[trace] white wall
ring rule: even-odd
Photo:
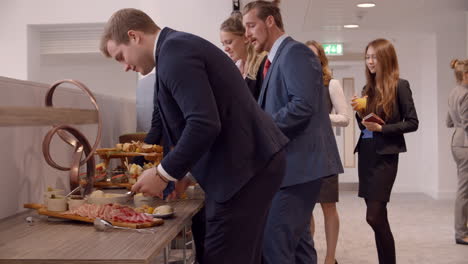
[[[160,27],[167,26],[177,30],[188,32],[198,35],[210,41],[219,47],[221,47],[219,36],[219,28],[222,22],[230,15],[231,12],[232,0],[195,0],[173,1],[158,1],[140,0],[142,10],[146,11],[155,21]]]
[[[419,108],[417,109],[420,119],[419,130],[424,131],[420,136],[421,145],[417,152],[418,156],[413,166],[418,167],[418,185],[422,191],[434,197],[437,197],[438,184],[439,154],[439,146],[436,141],[438,137],[438,132],[437,127],[439,122],[437,118],[438,114],[437,85],[437,65],[438,63],[436,53],[436,35],[432,34],[421,40],[423,44],[418,53],[420,57],[420,69],[421,88],[422,88]]]
[[[454,197],[453,191],[457,188],[457,174],[455,164],[451,154],[450,141],[453,130],[447,128],[445,123],[448,107],[447,108],[448,95],[455,85],[455,80],[453,72],[449,65],[451,60],[455,58],[465,58],[466,48],[467,43],[465,34],[466,30],[466,17],[461,15],[457,16],[446,17],[445,23],[452,26],[443,25],[444,27],[438,29],[438,33],[436,38],[437,44],[437,101],[438,107],[437,118],[438,124],[437,128],[438,132],[438,143],[439,147],[438,151],[439,157],[438,161],[439,165],[438,172],[438,188],[436,194],[437,197],[444,198]]]
[[[62,54],[44,55],[40,56],[39,68],[35,70],[34,74],[29,74],[28,79],[34,81],[45,83],[53,83],[58,80],[65,79],[75,79],[80,81],[84,84],[94,93],[110,95],[117,97],[126,98],[135,101],[136,94],[137,74],[133,72],[126,72],[122,70],[123,66],[110,59],[106,58],[100,54],[96,53],[87,53],[83,54]]]
[[[40,1],[20,0],[1,0],[0,5],[0,32],[10,32],[0,36],[1,47],[0,54],[2,61],[0,65],[0,76],[50,83],[58,79],[71,78],[81,80],[97,93],[110,94],[117,96],[135,98],[136,81],[129,87],[129,79],[118,74],[122,69],[117,67],[118,73],[114,69],[117,65],[106,64],[94,57],[87,67],[83,64],[83,58],[74,58],[65,64],[59,65],[56,58],[49,58],[39,57],[39,34],[28,26],[37,25],[105,23],[113,12],[122,8],[131,7],[141,9],[149,14],[159,26],[168,26],[172,28],[197,34],[220,46],[218,30],[220,24],[231,12],[231,2],[215,0],[192,1],[110,0],[95,1],[89,0],[78,1],[64,0],[44,0]],[[95,53],[99,53],[97,45]],[[89,54],[83,54],[89,58]]]
[[[39,1],[21,0],[2,0],[0,4],[0,32],[6,32],[0,36],[0,43],[2,43],[2,49],[0,49],[0,56],[2,60],[0,67],[0,75],[3,76],[27,80],[28,73],[27,58],[28,54],[27,41],[27,25],[33,25],[79,23],[105,23],[112,13],[121,8],[128,7],[138,7],[138,2],[129,0],[107,0],[97,1],[85,0],[81,1],[63,0],[43,0]]]

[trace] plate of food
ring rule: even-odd
[[[152,217],[164,219],[170,218],[174,216],[174,209],[169,205],[163,205],[155,208],[152,215],[154,216]]]

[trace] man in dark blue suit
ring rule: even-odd
[[[160,165],[143,173],[131,190],[159,197],[169,181],[176,181],[176,186],[183,184],[189,171],[193,175],[206,193],[206,230],[204,263],[261,263],[261,244],[265,224],[272,198],[278,189],[284,176],[285,162],[284,148],[288,141],[271,119],[256,103],[237,68],[220,49],[200,37],[166,28],[161,30],[144,12],[134,9],[122,9],[113,14],[106,26],[101,43],[101,51],[124,65],[126,71],[131,70],[147,74],[156,66],[155,99],[151,136],[159,140],[163,138],[171,151],[165,155]]]
[[[343,172],[335,139],[333,134],[326,104],[325,88],[322,82],[322,72],[320,63],[311,50],[305,45],[294,40],[286,35],[284,31],[280,10],[274,2],[256,1],[246,5],[244,9],[243,22],[246,28],[246,35],[253,43],[257,52],[268,51],[269,53],[264,71],[265,77],[258,102],[261,107],[272,116],[277,125],[290,141],[286,149],[287,160],[286,165],[286,172],[280,189],[274,198],[265,229],[264,250],[264,257],[265,263],[282,263],[286,264],[299,263],[316,263],[317,259],[309,227],[310,219],[320,188],[322,178]]]

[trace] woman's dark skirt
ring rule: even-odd
[[[377,154],[375,141],[372,137],[371,139],[361,139],[359,145],[358,163],[359,185],[359,192],[358,196],[373,201],[389,202],[392,188],[397,174],[399,154],[387,154],[383,155]]]
[[[334,203],[338,202],[339,195],[338,194],[338,175],[331,175],[333,176],[326,177],[322,179],[322,183],[317,203]]]

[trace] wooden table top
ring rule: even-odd
[[[152,263],[158,254],[174,239],[184,226],[190,224],[194,214],[198,212],[203,205],[204,200],[180,200],[168,203],[175,209],[175,218],[165,220],[164,225],[147,229],[154,230],[155,234],[139,233],[134,231],[120,230],[115,229],[105,232],[99,232],[95,230],[92,224],[70,221],[54,222],[37,218],[37,213],[33,210],[15,215],[0,221],[0,263],[39,263],[43,264],[50,263],[68,263],[72,264],[79,263]],[[29,216],[34,216],[34,222],[31,226],[24,219]]]

